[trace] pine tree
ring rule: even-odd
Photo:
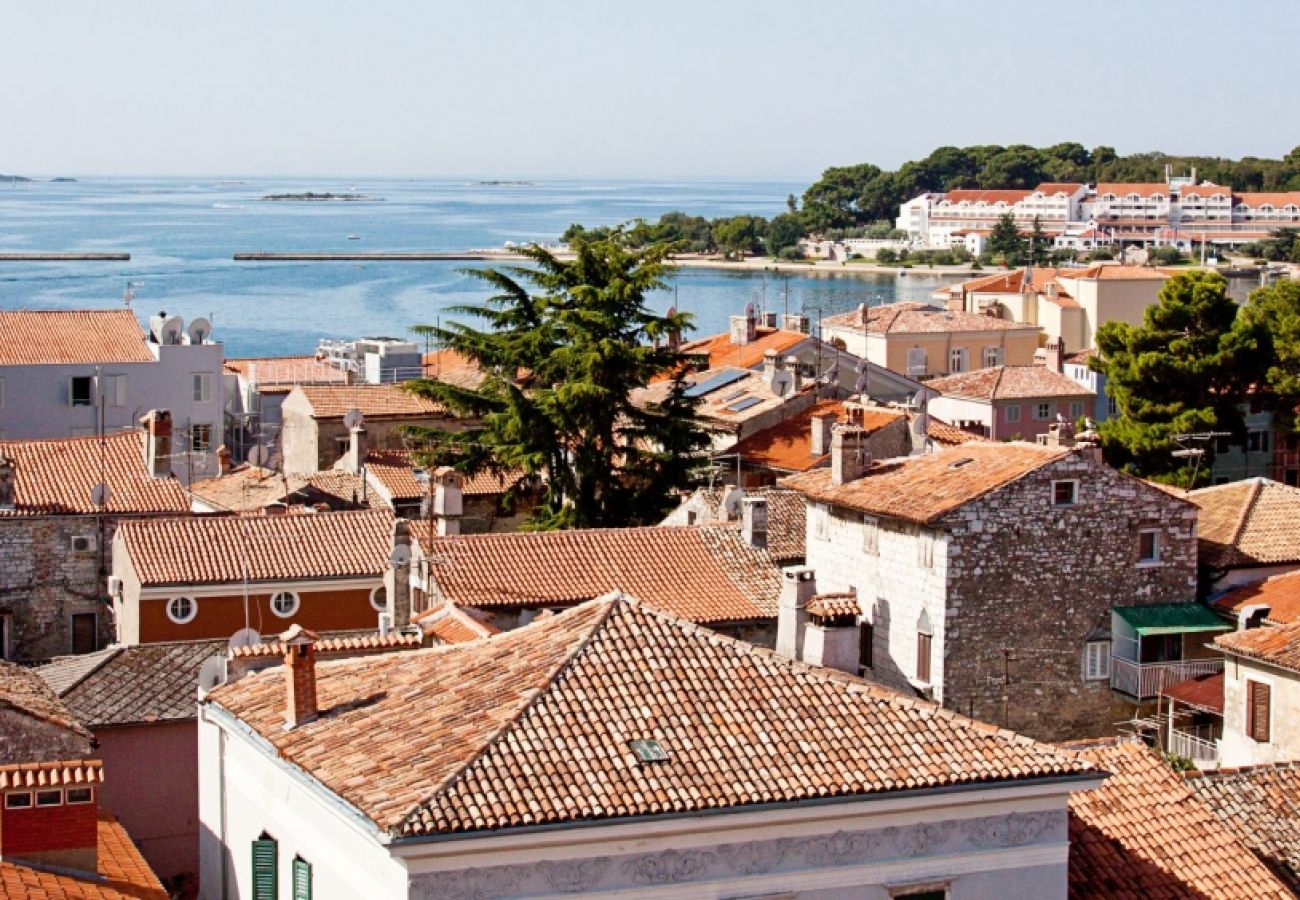
[[[995,261],[1000,259],[1008,265],[1017,265],[1023,258],[1024,242],[1020,236],[1019,229],[1011,213],[1006,213],[998,219],[990,233],[987,244],[987,251]]]

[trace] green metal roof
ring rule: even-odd
[[[1115,607],[1114,612],[1140,636],[1177,633],[1185,633],[1226,630],[1232,630],[1232,626],[1206,607],[1196,603],[1181,603],[1126,607]]]

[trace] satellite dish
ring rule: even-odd
[[[729,520],[740,517],[741,512],[741,502],[746,494],[740,487],[733,487],[725,493],[722,502],[722,509],[724,520]]]
[[[98,483],[92,488],[90,496],[92,504],[98,507],[106,507],[111,499],[112,495],[111,487],[105,483]]]
[[[212,329],[210,321],[201,317],[192,320],[187,330],[187,334],[192,344],[202,344],[211,333]]]
[[[261,643],[261,636],[257,630],[250,628],[243,628],[236,632],[228,641],[228,649],[233,650],[239,648],[252,646]]]
[[[411,549],[409,545],[399,544],[393,548],[390,557],[390,564],[395,568],[402,567],[408,565],[411,559]]]
[[[271,453],[270,449],[261,444],[257,444],[250,449],[247,456],[248,462],[252,465],[259,468],[265,468],[270,459]]]
[[[364,416],[359,409],[353,408],[348,411],[344,417],[344,424],[349,430],[357,428],[361,426],[364,420]]]
[[[748,318],[753,317],[756,313],[756,308],[754,303],[751,301],[746,304],[745,311],[745,316]]]
[[[198,686],[201,692],[206,692],[225,682],[226,678],[226,658],[222,655],[215,655],[205,659],[201,666],[198,678]]]

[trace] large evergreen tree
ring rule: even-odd
[[[1019,229],[1011,213],[1007,212],[999,218],[989,234],[986,250],[995,260],[999,259],[1009,265],[1017,265],[1023,256],[1024,242],[1020,236]]]
[[[708,438],[695,417],[695,401],[685,394],[682,358],[667,338],[690,327],[687,314],[658,315],[646,306],[646,295],[664,287],[666,244],[630,250],[624,230],[616,229],[595,241],[575,234],[570,244],[576,258],[564,261],[537,245],[521,250],[533,265],[467,271],[498,291],[482,305],[459,306],[452,312],[487,323],[482,329],[463,323],[416,329],[475,361],[485,374],[481,387],[471,390],[428,379],[407,384],[413,392],[442,401],[454,411],[483,418],[483,429],[459,434],[423,431],[417,434],[429,442],[431,463],[451,464],[467,473],[494,466],[516,467],[541,476],[548,496],[536,522],[539,527],[623,526],[658,522],[675,502],[675,492],[689,487]],[[632,404],[632,391],[665,376],[672,381],[665,400],[649,410]]]
[[[1259,371],[1251,381],[1263,406],[1272,410],[1282,426],[1294,431],[1300,418],[1300,282],[1286,279],[1252,292],[1246,304],[1242,307],[1236,323],[1240,342],[1258,349],[1252,357]]]

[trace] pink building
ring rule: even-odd
[[[931,380],[925,383],[940,395],[929,401],[929,412],[941,419],[973,433],[995,440],[1021,439],[1031,441],[1048,432],[1053,423],[1063,420],[1073,423],[1092,412],[1096,394],[1060,372],[1060,345],[1054,351],[1049,347],[1047,365],[997,366]]]

